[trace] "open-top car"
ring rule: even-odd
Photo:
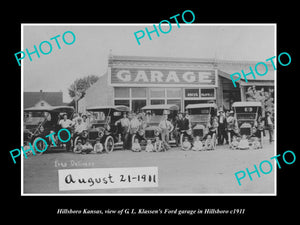
[[[104,106],[88,107],[87,110],[92,115],[92,119],[90,122],[90,127],[88,131],[87,139],[93,146],[95,143],[97,138],[99,138],[101,143],[102,143],[106,152],[112,152],[116,148],[122,147],[123,143],[121,139],[121,131],[119,126],[115,125],[118,120],[122,118],[122,114],[125,112],[129,112],[129,107],[121,105],[116,106]],[[74,142],[76,146],[76,141],[74,141]]]
[[[187,136],[191,142],[196,136],[199,136],[201,141],[205,141],[204,140],[207,136],[209,134],[209,130],[212,125],[212,118],[216,116],[217,110],[217,105],[214,103],[200,103],[198,104],[190,104],[186,106],[186,110],[188,111],[188,115],[190,123],[190,129],[186,131],[182,131],[180,137],[180,145],[183,141],[183,137]],[[217,138],[215,133],[212,134],[212,138],[215,148]]]
[[[57,133],[60,128],[59,121],[62,117],[63,114],[67,114],[68,118],[71,118],[74,112],[74,108],[70,106],[49,106],[45,107],[32,107],[24,109],[24,142],[25,146],[28,142],[32,143],[33,147],[36,139],[41,138],[45,139],[45,136],[49,135],[50,132],[54,132]],[[44,142],[40,141],[36,143],[39,150],[44,149]],[[59,142],[57,138],[53,139]],[[59,145],[56,146],[60,147]]]
[[[136,135],[144,136],[143,137],[144,140],[149,140],[149,139],[153,141],[155,137],[160,136],[161,132],[160,128],[159,127],[160,122],[163,120],[164,115],[168,115],[168,119],[173,125],[171,129],[170,127],[169,134],[170,132],[169,140],[169,144],[172,145],[177,145],[177,142],[176,137],[174,133],[174,122],[179,109],[180,108],[176,105],[170,104],[161,104],[157,105],[148,105],[142,108],[146,115],[144,119],[146,123],[146,125],[143,131],[140,130],[140,131],[135,134]],[[134,139],[134,135],[132,139],[133,141]]]
[[[251,142],[253,139],[253,137],[257,137],[260,141],[262,147],[263,141],[263,127],[259,124],[261,124],[262,106],[261,102],[234,102],[232,106],[237,124],[237,135],[240,136],[246,135],[247,139]],[[230,143],[232,138],[230,133],[228,133],[229,144]]]

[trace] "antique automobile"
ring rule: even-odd
[[[70,106],[49,106],[45,107],[32,107],[24,109],[24,134],[23,138],[24,142],[24,145],[27,145],[29,141],[34,147],[35,139],[41,138],[45,139],[45,137],[51,132],[57,133],[60,128],[62,128],[58,124],[59,120],[62,119],[62,115],[66,113],[68,118],[72,118],[74,112],[74,108]],[[37,142],[37,149],[44,149],[44,142],[41,141]],[[58,148],[62,146],[55,134],[54,139]],[[49,143],[52,142],[48,139]]]
[[[232,104],[232,108],[234,112],[235,118],[237,125],[236,134],[240,137],[244,135],[246,135],[246,136],[250,143],[253,141],[253,137],[257,137],[260,141],[262,147],[263,141],[263,128],[261,120],[262,110],[262,106],[261,102],[235,102]],[[228,136],[229,142],[230,143],[232,138],[230,132],[228,132]]]
[[[158,135],[160,138],[161,131],[159,127],[159,125],[162,120],[164,115],[168,115],[168,119],[173,125],[171,129],[170,127],[169,134],[170,132],[169,140],[169,144],[172,145],[177,145],[178,144],[176,138],[174,126],[175,119],[177,115],[179,108],[177,105],[170,104],[166,104],[164,105],[161,104],[157,105],[148,105],[142,108],[142,109],[145,114],[144,120],[145,124],[143,130],[139,130],[136,134],[133,135],[132,140],[134,140],[135,136],[138,135],[145,141],[149,139],[153,141]]]
[[[186,106],[186,110],[188,111],[188,117],[190,124],[190,129],[186,131],[182,131],[180,135],[180,144],[182,143],[185,136],[189,137],[189,141],[191,141],[197,136],[199,136],[201,141],[204,141],[208,134],[209,134],[209,130],[211,126],[213,117],[215,117],[217,112],[217,105],[214,103],[201,103],[197,104],[190,104]],[[215,134],[212,134],[213,143],[215,148],[217,138]]]
[[[115,148],[120,148],[124,145],[121,139],[121,130],[119,126],[115,125],[118,120],[122,118],[122,114],[129,111],[129,107],[121,105],[115,106],[106,106],[90,107],[86,109],[92,116],[90,123],[90,127],[88,131],[88,136],[87,140],[93,145],[95,144],[97,138],[99,138],[106,152],[112,152]]]

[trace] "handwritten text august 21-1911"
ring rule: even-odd
[[[128,168],[110,168],[76,169],[66,169],[58,170],[59,186],[59,191],[74,190],[82,190],[99,189],[122,188],[147,187],[158,187],[158,167],[130,167]]]

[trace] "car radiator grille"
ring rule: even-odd
[[[154,130],[146,130],[145,133],[145,137],[148,138],[154,138],[155,137]]]
[[[203,135],[203,129],[196,129],[194,130],[193,131],[193,136],[197,136],[202,137]]]
[[[251,128],[241,128],[240,130],[240,134],[243,135],[250,135],[251,133]]]
[[[98,138],[98,132],[89,132],[88,138],[92,140],[96,140],[94,139]]]

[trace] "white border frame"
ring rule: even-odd
[[[24,180],[23,178],[24,174],[23,170],[24,164],[23,160],[24,156],[21,153],[21,196],[277,196],[277,168],[275,165],[274,176],[274,193],[209,193],[202,194],[182,193],[153,193],[143,194],[135,193],[137,194],[127,193],[120,194],[118,193],[108,194],[98,193],[100,194],[78,193],[65,193],[61,192],[55,193],[24,193]],[[148,26],[148,25],[152,26],[154,24],[137,23],[130,24],[108,23],[89,24],[87,23],[82,24],[74,23],[62,23],[64,24],[56,23],[42,23],[38,24],[26,23],[21,23],[21,52],[24,48],[23,39],[24,26]],[[181,24],[181,26],[274,26],[274,55],[277,58],[277,23],[243,23],[239,24],[233,23],[228,23],[224,24],[220,23],[206,23],[202,24],[196,23],[194,24]],[[275,92],[275,115],[274,122],[275,120],[274,139],[274,155],[277,155],[277,70],[275,70],[274,90]],[[24,83],[24,77],[23,75],[24,71],[22,62],[21,67],[21,135],[21,144],[23,145],[23,107],[24,103],[23,101]],[[277,59],[274,63],[277,69]],[[109,66],[108,69],[108,78],[110,74]],[[216,80],[216,85],[218,84]],[[191,88],[193,86],[188,86]]]

